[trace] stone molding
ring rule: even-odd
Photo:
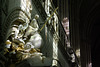
[[[2,33],[3,39],[5,42],[6,40],[9,36],[9,29],[12,23],[17,20],[21,20],[21,22],[27,22],[28,23],[30,19],[26,13],[22,10],[19,8],[15,8],[17,9],[12,10],[10,14],[9,12],[9,14],[6,18],[3,24],[3,33],[2,31],[3,35]],[[5,39],[5,37],[6,37],[6,38]]]

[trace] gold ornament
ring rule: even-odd
[[[32,53],[37,52],[37,50],[33,48],[30,48],[32,49],[28,52]]]
[[[6,45],[11,44],[11,42],[12,41],[8,40],[6,41]]]

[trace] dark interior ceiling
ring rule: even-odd
[[[81,28],[81,32],[82,30],[84,34],[83,33],[84,36],[82,38],[85,36],[89,44],[87,45],[91,45],[91,56],[93,67],[97,67],[100,66],[99,63],[100,65],[100,47],[99,49],[100,45],[100,29],[99,31],[100,27],[100,1],[96,2],[98,1],[91,1],[93,2],[89,1],[87,2],[83,2],[83,4],[84,4],[88,3],[87,4],[85,8],[84,5],[81,7],[84,7],[79,9],[81,9],[80,12],[81,10],[80,15],[80,19],[81,23],[80,26],[84,28]],[[88,47],[86,50],[88,51]]]
[[[81,59],[82,67],[88,67],[88,63],[92,62],[92,66],[93,65],[92,67],[98,67],[100,66],[100,47],[99,49],[100,45],[100,0],[75,0],[77,1],[70,0],[69,3],[70,20],[70,27],[74,27],[72,28],[71,29],[71,38],[77,37],[75,38],[78,40],[77,38],[78,36],[79,37],[81,53]],[[75,31],[80,31],[78,32],[79,34],[80,35],[74,36],[78,33],[74,33]],[[78,27],[77,29],[75,25],[79,26]],[[72,40],[72,42],[75,42],[73,40],[73,39]],[[77,42],[76,45],[74,46],[77,46]],[[71,43],[73,44],[74,44],[74,43]]]
[[[92,17],[93,20],[92,22],[93,22],[91,34],[91,38],[92,44],[91,42],[91,47],[92,55],[91,53],[92,60],[94,64],[95,67],[96,67],[100,66],[100,10],[97,10],[93,19]],[[100,5],[98,8],[100,9]]]

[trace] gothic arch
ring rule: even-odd
[[[97,15],[100,15],[98,14],[99,13],[99,9],[100,9],[100,2],[94,2],[94,4],[91,5],[88,5],[86,7],[84,6],[86,2],[82,1],[79,12],[80,12],[80,16],[79,17],[80,17],[80,28],[84,29],[84,30],[81,30],[82,33],[81,34],[83,34],[84,37],[89,37],[90,38],[91,37],[90,34],[91,34],[92,28],[94,26],[94,23],[93,23],[94,20],[97,17]],[[88,38],[85,38],[85,39],[88,39]],[[82,31],[83,31],[83,32]],[[84,35],[85,35],[85,36]]]

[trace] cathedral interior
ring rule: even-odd
[[[0,67],[99,67],[100,65],[100,55],[99,50],[100,52],[99,46],[100,48],[100,30],[99,32],[100,26],[100,0],[0,0]]]

